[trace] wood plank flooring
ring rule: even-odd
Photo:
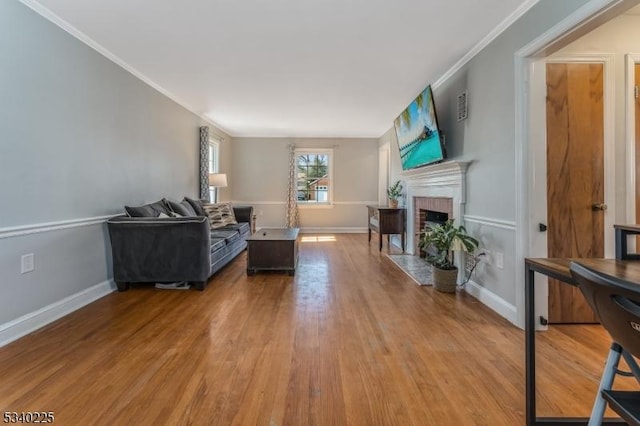
[[[123,293],[112,294],[0,350],[0,409],[11,411],[54,411],[58,425],[119,424],[156,425],[515,425],[524,424],[524,333],[468,295],[444,295],[429,287],[419,287],[401,271],[373,243],[369,246],[364,233],[315,239],[302,234],[299,265],[295,278],[282,273],[260,273],[247,278],[245,253],[213,277],[205,292],[160,290],[140,286]],[[600,325],[554,326],[551,331],[538,334],[539,415],[588,415],[609,343]]]

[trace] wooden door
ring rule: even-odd
[[[547,206],[548,233],[547,240],[549,257],[604,257],[604,210],[593,210],[593,203],[604,203],[604,143],[603,64],[575,63],[548,63],[547,68],[547,100],[546,104],[547,142]],[[549,322],[554,323],[582,323],[597,322],[597,318],[578,289],[554,280],[549,280]]]
[[[640,64],[636,63],[635,66],[634,94],[635,98],[634,104],[635,116],[635,172],[636,176],[635,180],[636,202],[636,223],[640,225],[640,92]],[[640,248],[640,236],[636,240],[636,247]]]

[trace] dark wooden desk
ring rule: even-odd
[[[640,254],[636,253],[628,253],[628,235],[640,235],[640,225],[634,224],[629,225],[614,225],[615,235],[615,258],[619,260],[640,260]],[[640,247],[636,247],[636,251],[640,248]]]
[[[546,418],[536,417],[535,353],[535,327],[536,323],[535,308],[534,276],[537,272],[565,283],[576,286],[576,282],[571,275],[569,267],[571,261],[575,261],[583,265],[605,274],[627,280],[640,282],[640,262],[634,261],[607,259],[525,258],[525,370],[526,426],[559,424],[566,425],[588,425],[588,418]],[[625,424],[621,419],[604,419],[601,425],[616,425]]]
[[[382,238],[383,234],[387,234],[387,241],[389,245],[389,234],[401,234],[401,239],[402,251],[405,251],[406,216],[406,209],[402,208],[393,208],[386,206],[376,206],[368,205],[368,241],[371,242],[371,230],[376,231],[379,235],[379,250],[382,250]]]

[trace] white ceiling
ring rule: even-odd
[[[194,112],[207,117],[232,136],[337,137],[378,137],[391,127],[394,119],[427,84],[433,83],[504,21],[520,14],[538,0],[181,0],[113,0],[105,1],[69,0],[20,0],[75,34]]]

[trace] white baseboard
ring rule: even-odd
[[[517,314],[516,307],[490,291],[471,280],[465,285],[465,291],[469,294],[512,323],[512,324],[517,325]]]
[[[49,324],[62,317],[87,305],[92,302],[113,292],[116,287],[112,281],[108,280],[98,284],[30,313],[24,315],[16,319],[0,325],[0,347],[4,346],[44,326]]]
[[[300,227],[300,233],[363,233],[367,233],[368,228],[364,227]]]

